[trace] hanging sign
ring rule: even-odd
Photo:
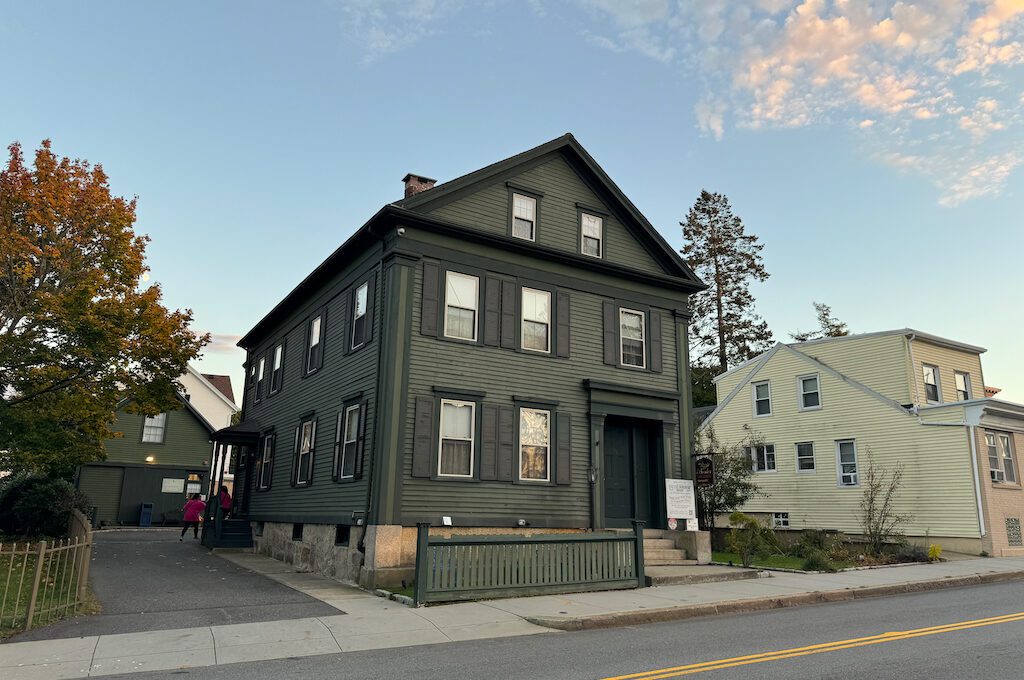
[[[708,456],[696,458],[694,463],[695,479],[695,486],[698,488],[708,488],[714,484],[714,466],[713,459]]]
[[[696,513],[693,480],[673,479],[666,479],[666,509],[668,518],[681,519],[696,519]]]

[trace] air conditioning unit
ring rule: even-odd
[[[989,471],[993,482],[1005,482],[1005,473],[1001,470],[993,469]]]

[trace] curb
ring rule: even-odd
[[[714,603],[678,606],[575,617],[541,616],[523,618],[532,624],[564,631],[576,631],[663,622],[718,615],[746,613],[817,604],[858,600],[862,599],[1011,581],[1024,580],[1024,570],[1008,572],[998,572],[868,587],[827,591],[819,591],[771,597],[756,598]]]

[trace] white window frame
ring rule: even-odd
[[[319,366],[313,366],[312,363],[314,348],[321,344],[323,332],[323,314],[318,314],[310,320],[308,331],[307,343],[305,362],[305,373],[309,374],[318,370]],[[314,327],[317,333],[314,336]]]
[[[518,441],[519,445],[518,466],[518,479],[522,482],[530,482],[543,483],[551,481],[551,435],[553,420],[551,410],[523,407],[519,408],[519,426]],[[547,421],[547,441],[545,445],[547,459],[545,468],[547,474],[545,478],[527,478],[522,476],[523,445],[522,438],[522,414],[525,412],[542,413],[546,415]]]
[[[339,426],[336,430],[337,434],[340,435],[340,448],[338,457],[336,473],[337,479],[354,479],[355,464],[353,466],[353,474],[342,474],[345,467],[346,451],[349,444],[357,444],[358,440],[359,420],[361,415],[360,411],[361,405],[357,403],[345,408],[339,415]],[[352,411],[356,411],[356,419],[355,432],[349,433],[349,415]],[[358,448],[353,455],[359,455]]]
[[[605,250],[604,247],[604,218],[596,214],[581,211],[580,216],[580,253],[585,256],[603,260]],[[586,238],[595,238],[584,233],[584,225],[587,218],[596,220],[599,234],[596,238],[598,242],[598,254],[594,255],[586,252],[584,246]]]
[[[263,392],[262,388],[264,383],[266,372],[266,356],[262,355],[258,360],[257,365],[257,373],[255,387],[255,397],[258,402],[264,395],[261,393]]]
[[[997,436],[999,444],[1000,461],[1006,483],[1015,484],[1019,484],[1019,473],[1015,454],[1013,438],[1012,434],[1008,432],[997,432]],[[1007,460],[1012,466],[1012,480],[1007,473]]]
[[[272,367],[270,374],[270,385],[269,394],[276,394],[283,386],[283,353],[284,347],[283,343],[278,343],[275,347],[273,353]],[[279,383],[275,390],[274,379],[274,375],[279,371],[281,371]]]
[[[814,446],[814,442],[809,441],[795,443],[795,450],[796,472],[799,474],[814,474],[816,471],[816,452]],[[801,459],[807,459],[809,456],[801,456],[800,451],[800,446],[810,446],[811,450],[811,453],[809,457],[812,464],[812,467],[808,469],[801,469],[800,465]]]
[[[476,402],[453,399],[441,399],[438,418],[438,444],[437,467],[436,471],[438,477],[449,478],[469,479],[474,477],[475,469],[475,454]],[[443,414],[445,403],[457,406],[469,406],[471,410],[469,443],[470,441],[469,466],[469,474],[461,475],[441,472],[442,466],[442,455],[444,436]],[[467,441],[460,438],[450,438],[454,441]]]
[[[520,292],[520,305],[521,309],[520,320],[520,346],[523,350],[543,354],[550,354],[551,350],[552,342],[553,297],[550,291],[523,286]],[[544,295],[547,299],[548,313],[548,321],[544,322],[526,318],[525,306],[521,303],[527,291]],[[526,347],[524,342],[525,334],[525,323],[528,322],[547,325],[546,341],[546,349],[542,350],[530,348]]]
[[[142,443],[161,444],[165,442],[166,433],[167,413],[163,412],[152,416],[145,416],[141,441]],[[147,435],[148,432],[156,433],[159,438],[151,438],[155,435]]]
[[[963,401],[973,399],[973,392],[970,373],[962,371],[954,371],[954,385],[957,395],[957,401]],[[961,390],[959,383],[962,377],[965,390]],[[966,396],[962,399],[959,397],[962,391]]]
[[[754,418],[762,418],[771,416],[773,412],[771,389],[770,379],[751,383],[752,407],[752,413]],[[757,393],[757,387],[760,385],[766,385],[768,388],[768,394],[767,398],[768,406],[768,412],[763,414],[758,414],[757,409],[757,404],[758,400]]]
[[[357,345],[356,332],[357,327],[356,322],[366,316],[369,301],[368,298],[368,282],[365,282],[358,286],[352,299],[353,303],[350,344],[352,350],[358,349],[364,345],[366,341],[360,341]],[[359,301],[361,294],[364,298],[362,313],[359,312]],[[372,323],[372,320],[367,319],[363,323]]]
[[[790,528],[790,523],[789,512],[773,512],[771,516],[772,528]]]
[[[798,406],[800,411],[814,411],[823,409],[823,402],[821,390],[820,373],[811,373],[798,376],[797,381]],[[805,395],[816,393],[818,397],[818,404],[815,406],[805,406],[804,401]],[[816,381],[816,391],[805,392],[803,388],[803,381],[812,378]]]
[[[296,487],[300,487],[307,486],[311,484],[314,471],[309,463],[303,464],[304,457],[308,458],[314,455],[315,448],[316,426],[317,420],[314,418],[301,421],[297,429],[296,458],[295,464],[296,466],[294,479]],[[305,433],[307,425],[309,426],[309,447],[304,450],[304,443]],[[308,474],[308,478],[304,479],[300,479],[300,474]]]
[[[1000,454],[998,446],[997,433],[994,431],[985,430],[986,452],[990,470],[990,478],[993,483],[1000,483],[1006,480],[1002,468],[1002,458]]]
[[[444,325],[443,332],[445,337],[453,339],[475,342],[478,338],[480,286],[480,277],[453,271],[447,271],[445,275],[445,294]],[[451,304],[448,297],[449,289],[448,281],[450,277],[472,280],[476,291],[473,301],[473,308]],[[472,310],[474,315],[472,337],[467,338],[450,334],[448,324],[448,307],[452,307],[462,310]]]
[[[258,490],[264,490],[269,489],[273,471],[272,465],[275,442],[275,438],[273,434],[263,435],[261,450],[261,462],[257,487]]]
[[[929,364],[922,364],[922,369],[924,392],[924,396],[926,403],[935,404],[943,403],[941,385],[940,371],[938,366]],[[936,390],[937,400],[928,399],[928,384],[929,373],[934,379],[934,383]]]
[[[619,308],[619,325],[620,365],[627,368],[643,369],[647,368],[646,358],[647,350],[646,323],[646,315],[645,311],[628,308]],[[622,333],[622,320],[624,314],[631,314],[640,316],[641,339],[640,339],[642,347],[641,358],[641,364],[627,364],[624,360],[624,337]]]
[[[758,444],[745,447],[746,452],[750,456],[752,471],[756,474],[771,474],[776,473],[778,469],[777,452],[775,445],[770,443]],[[758,449],[763,449],[765,464],[765,469],[762,470],[758,469]],[[769,469],[768,464],[769,447],[771,450],[770,452],[772,465]]]
[[[513,192],[512,203],[512,215],[510,229],[511,229],[510,236],[522,240],[526,240],[532,242],[536,242],[537,226],[537,214],[538,202],[536,197],[530,196],[523,193]],[[532,222],[530,238],[515,235],[515,219],[521,219]],[[533,207],[532,212],[532,218],[522,217],[517,217],[517,198],[531,202]]]
[[[855,488],[860,486],[859,471],[859,459],[856,442],[855,438],[848,438],[846,439],[839,439],[835,440],[835,448],[837,472],[837,486],[845,488]],[[853,445],[853,449],[855,472],[851,473],[844,473],[842,468],[841,451],[841,445],[845,443],[849,443]],[[856,478],[856,482],[852,484],[843,483],[843,478],[844,474],[853,474]]]

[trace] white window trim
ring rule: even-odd
[[[553,301],[553,296],[551,291],[522,286],[520,292],[520,347],[522,350],[541,354],[551,354],[552,332],[553,327],[552,320],[554,316]],[[544,323],[539,321],[529,320],[525,318],[525,312],[523,309],[522,301],[525,296],[526,291],[546,295],[548,300],[548,316],[546,340],[547,340],[545,351],[526,347],[524,342],[525,334],[525,324],[528,320],[532,323]]]
[[[627,368],[642,370],[646,370],[647,366],[646,357],[647,352],[646,315],[644,311],[628,308],[619,308],[619,324],[620,366]],[[624,355],[623,344],[624,338],[622,334],[622,318],[624,313],[629,313],[639,315],[641,323],[641,336],[642,350],[641,355],[642,361],[641,365],[629,364],[624,363]]]
[[[152,417],[144,416],[143,430],[141,439],[141,443],[156,444],[161,444],[165,443],[167,424],[167,412],[161,412]],[[154,432],[159,434],[159,439],[147,439],[147,428]],[[149,421],[158,421],[158,424],[149,425]]]
[[[515,238],[532,242],[536,242],[537,228],[537,222],[538,202],[537,198],[523,193],[513,192],[512,205],[512,230],[510,235]],[[515,235],[514,225],[517,218],[515,205],[517,197],[528,200],[533,202],[533,215],[531,233],[531,238],[525,238]],[[524,220],[527,218],[519,218]]]
[[[474,477],[475,450],[476,402],[451,399],[441,399],[438,420],[438,436],[437,477],[468,479]],[[469,475],[460,475],[441,472],[443,436],[443,416],[445,403],[460,406],[467,406],[471,407],[470,436]],[[456,439],[456,441],[467,441],[464,439]]]
[[[264,435],[261,450],[261,462],[259,474],[257,481],[257,490],[267,490],[270,485],[267,481],[268,472],[267,471],[272,461],[274,445],[274,435]]]
[[[835,448],[837,479],[837,486],[841,488],[856,488],[860,487],[860,480],[859,457],[855,438],[835,439]],[[842,484],[842,477],[843,475],[840,454],[841,449],[840,445],[847,442],[852,443],[854,450],[854,463],[856,467],[857,484]]]
[[[745,447],[750,455],[752,469],[753,473],[758,475],[767,474],[775,474],[778,470],[778,454],[777,449],[773,443],[765,443],[763,444],[758,444]],[[766,448],[770,446],[773,450],[772,457],[774,465],[771,469],[757,470],[757,448]],[[764,455],[767,464],[767,450]]]
[[[823,403],[820,377],[820,373],[811,373],[797,376],[798,411],[814,411],[823,409]],[[812,393],[803,391],[803,380],[813,377],[816,381],[817,388],[816,392],[818,396],[818,405],[808,407],[804,406],[804,395]]]
[[[352,350],[361,348],[366,342],[356,343],[356,321],[366,316],[367,308],[369,304],[368,293],[368,282],[365,282],[357,287],[353,299],[353,303],[350,344]],[[358,314],[358,301],[360,292],[366,290],[367,300],[362,313]],[[368,319],[366,323],[372,323]]]
[[[956,379],[959,375],[963,377],[966,390],[966,396],[965,400],[973,399],[973,389],[970,372],[962,371],[954,371],[954,388],[957,393],[958,401],[959,399],[959,387],[956,383]]]
[[[453,271],[446,271],[445,276],[444,324],[443,332],[444,337],[452,339],[470,342],[476,342],[478,338],[480,288],[480,277]],[[474,314],[473,333],[471,338],[464,338],[460,336],[450,335],[448,331],[448,307],[451,306],[460,309],[469,309],[469,308],[450,305],[448,301],[448,276],[460,277],[466,279],[471,279],[475,281],[476,289],[476,298],[474,301],[475,307],[472,308]]]
[[[922,363],[922,384],[924,391],[924,397],[926,402],[932,404],[938,404],[943,403],[941,377],[939,367],[935,365]],[[930,368],[934,370],[935,384],[936,388],[937,400],[931,400],[927,398],[927,389],[928,383],[924,379],[925,370]]]
[[[355,466],[353,466],[353,474],[343,475],[346,448],[347,444],[358,442],[359,415],[360,404],[355,404],[345,409],[339,414],[342,424],[341,432],[340,453],[338,460],[337,479],[354,479],[354,474]],[[349,415],[353,410],[357,411],[356,431],[353,435],[353,439],[348,439],[349,433],[348,431]],[[359,455],[357,450],[356,455]]]
[[[312,366],[312,359],[314,348],[318,346],[322,342],[323,328],[323,315],[319,314],[311,319],[309,325],[307,332],[307,344],[305,362],[305,371],[307,375],[318,370],[319,366]],[[313,332],[314,326],[316,329],[316,334],[314,338]]]
[[[1020,471],[1018,466],[1014,439],[1012,433],[1003,431],[997,431],[997,450],[1000,462],[1000,467],[1004,476],[1004,483],[1014,485],[1020,485]],[[1014,476],[1013,480],[1006,479],[1006,460],[1010,460],[1013,465]],[[1006,445],[1004,448],[1004,441]]]
[[[539,483],[549,483],[551,480],[551,433],[553,421],[551,411],[546,409],[541,409],[522,407],[519,409],[518,456],[518,470],[517,474],[519,481],[528,483],[532,482]],[[522,477],[522,449],[524,445],[522,442],[522,413],[525,411],[546,414],[548,425],[546,451],[547,463],[545,467],[547,474],[546,478],[528,478]]]
[[[604,246],[604,217],[584,211],[580,212],[580,254],[597,259],[603,259],[605,251]],[[584,245],[584,239],[594,237],[586,237],[583,232],[583,227],[584,217],[590,217],[598,220],[599,224],[600,236],[597,238],[598,242],[598,255],[593,255],[585,252]]]
[[[762,418],[769,417],[773,414],[773,410],[770,379],[751,383],[752,407],[752,414],[754,418]],[[768,385],[768,404],[769,408],[768,413],[762,414],[757,414],[757,385]]]
[[[771,515],[772,528],[790,528],[791,526],[789,512],[772,512]],[[785,516],[784,521],[781,516]]]
[[[813,441],[806,441],[802,442],[797,442],[793,445],[796,453],[795,457],[796,469],[797,474],[816,474],[816,452]],[[810,469],[800,469],[800,461],[801,457],[799,453],[799,446],[806,445],[811,446],[811,462],[815,465]]]
[[[299,424],[297,433],[298,439],[297,445],[295,477],[295,487],[301,487],[310,485],[312,478],[314,472],[308,462],[304,463],[304,456],[308,461],[314,453],[315,449],[316,425],[316,418],[304,420]],[[310,433],[309,446],[308,450],[303,451],[303,437],[306,424],[310,424]],[[308,478],[300,481],[300,475],[304,468]]]

